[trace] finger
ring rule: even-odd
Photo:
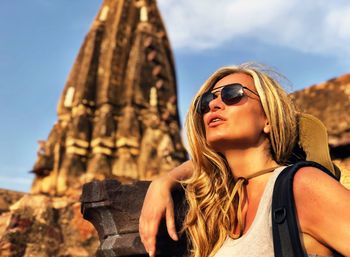
[[[155,237],[151,237],[145,236],[140,238],[142,239],[141,240],[147,253],[151,256],[155,256],[154,255],[156,249],[155,244]]]
[[[144,244],[145,246],[146,251],[148,252],[149,256],[155,256],[156,248],[156,242],[155,237],[151,237],[147,239]]]
[[[166,224],[169,236],[173,239],[173,240],[178,241],[178,236],[176,230],[174,214],[174,211],[173,202],[172,202],[167,206],[166,211]]]
[[[156,236],[158,231],[159,223],[160,222],[158,218],[154,218],[151,220],[145,220],[145,222],[142,221],[145,219],[140,219],[139,229],[141,240],[146,250],[150,255],[150,256],[155,254],[156,248]]]

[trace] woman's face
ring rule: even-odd
[[[207,141],[215,150],[222,153],[230,149],[244,149],[257,146],[263,143],[266,138],[265,132],[268,132],[267,120],[259,98],[258,96],[246,89],[243,89],[244,95],[239,102],[232,105],[227,105],[222,101],[220,91],[222,89],[218,89],[216,95],[219,96],[209,103],[209,112],[205,113],[203,117]],[[235,73],[227,76],[218,81],[214,86],[212,91],[223,86],[234,83],[238,83],[245,87],[246,87],[255,92],[256,92],[253,80],[251,76],[243,73]]]

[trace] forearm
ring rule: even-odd
[[[185,162],[171,170],[168,174],[169,177],[176,181],[180,181],[188,179],[192,175],[193,171],[193,165],[191,160],[189,160]]]
[[[188,160],[170,171],[159,178],[159,182],[162,184],[167,184],[167,188],[173,189],[178,186],[181,182],[182,181],[187,179],[192,175],[193,171],[193,165],[191,160]]]

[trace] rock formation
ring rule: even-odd
[[[97,233],[91,224],[81,218],[79,197],[52,197],[42,194],[30,195],[32,194],[26,194],[18,201],[10,206],[8,211],[1,214],[0,219],[0,257],[62,257],[87,257],[94,256],[98,245]]]

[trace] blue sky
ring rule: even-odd
[[[178,82],[178,100],[182,121],[192,97],[203,81],[218,67],[248,61],[257,61],[271,66],[286,76],[290,81],[289,91],[297,90],[329,79],[350,72],[350,3],[346,0],[329,1],[325,0],[264,0],[157,0],[172,44],[175,57]],[[0,11],[0,115],[1,119],[0,136],[0,187],[28,192],[33,177],[28,172],[36,160],[37,140],[46,139],[51,128],[56,119],[56,106],[71,67],[86,34],[103,0],[33,0],[29,1],[9,0],[2,0]]]

